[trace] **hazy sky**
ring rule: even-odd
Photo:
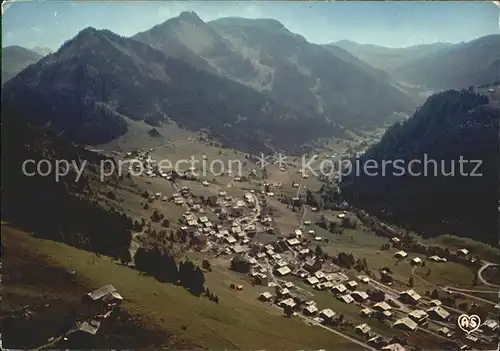
[[[26,2],[11,3],[8,8],[4,8],[2,35],[2,46],[19,45],[30,48],[35,46],[48,47],[55,50],[65,41],[75,36],[78,31],[89,26],[101,29],[105,28],[124,36],[129,36],[176,16],[183,10],[195,11],[203,20],[208,21],[222,17],[237,16],[251,18],[273,18],[281,22],[291,31],[303,35],[307,40],[317,43],[325,43],[346,39],[362,43],[368,43],[392,47],[400,47],[426,43],[467,41],[484,35],[500,33],[499,13],[500,8],[491,2],[287,2],[239,1],[182,1],[178,2],[164,1],[149,2],[89,1],[42,1]]]

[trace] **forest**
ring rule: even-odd
[[[355,171],[341,183],[342,195],[351,205],[361,208],[383,220],[388,220],[402,227],[417,230],[427,237],[445,234],[454,234],[496,245],[498,241],[498,150],[499,110],[489,105],[487,97],[476,94],[470,90],[455,91],[451,90],[431,96],[407,121],[396,124],[387,131],[380,142],[367,151],[360,159],[360,167],[374,160],[378,168],[370,169],[370,174],[365,173],[362,168],[357,176]],[[414,163],[411,174],[407,170],[402,176],[393,164],[385,164],[385,175],[382,174],[382,161],[402,160],[406,166],[413,160],[426,160],[436,160],[438,167],[429,164],[427,171],[424,162]],[[463,163],[463,170],[459,170],[459,159],[475,162]]]

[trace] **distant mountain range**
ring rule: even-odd
[[[341,41],[328,45],[341,47],[369,65],[385,71],[394,79],[417,85],[422,85],[434,90],[458,89],[485,84],[492,83],[499,80],[500,74],[500,34],[481,37],[472,41],[458,44],[442,43],[415,46],[404,48],[389,48],[372,45],[363,45],[348,41]]]
[[[2,84],[8,80],[12,78],[28,66],[35,63],[44,56],[37,53],[19,46],[8,46],[2,48]]]
[[[129,38],[122,37],[107,30],[85,29],[54,53],[43,58],[33,52],[33,59],[17,59],[21,73],[11,69],[11,79],[4,85],[2,102],[76,142],[88,144],[105,143],[126,134],[131,126],[129,120],[143,121],[153,126],[173,122],[184,128],[206,132],[227,146],[249,151],[282,149],[295,150],[324,138],[345,136],[345,130],[369,128],[385,123],[395,112],[411,113],[421,98],[397,82],[400,77],[407,76],[413,80],[409,64],[410,57],[420,60],[411,64],[414,70],[425,66],[429,55],[452,55],[453,45],[434,45],[403,49],[397,64],[398,70],[390,71],[353,49],[358,44],[342,42],[331,45],[316,45],[289,31],[280,23],[271,19],[224,18],[205,23],[194,12],[183,12],[178,16]],[[480,81],[472,71],[461,73],[462,80]],[[476,46],[464,46],[460,51],[463,56]],[[388,49],[373,47],[382,52]]]

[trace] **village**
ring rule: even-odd
[[[184,209],[177,229],[187,240],[189,249],[243,277],[248,284],[230,284],[237,294],[240,290],[255,290],[255,299],[283,310],[283,315],[293,318],[300,318],[306,323],[330,330],[369,349],[398,350],[412,350],[422,348],[419,340],[432,340],[451,349],[487,348],[498,343],[498,323],[495,316],[498,305],[458,289],[436,286],[424,295],[412,290],[413,280],[425,279],[413,272],[428,262],[443,265],[449,264],[448,260],[467,265],[481,265],[481,260],[465,247],[444,255],[431,254],[408,252],[402,249],[403,235],[382,222],[382,228],[386,228],[386,243],[382,248],[394,250],[392,258],[396,265],[408,266],[411,271],[408,283],[396,282],[391,276],[391,268],[381,269],[378,275],[369,270],[365,259],[356,259],[348,252],[341,252],[333,258],[323,251],[322,245],[329,240],[316,233],[314,221],[306,220],[306,212],[319,214],[317,208],[307,205],[304,200],[302,180],[308,178],[308,174],[300,174],[301,180],[292,184],[295,194],[292,199],[293,212],[298,212],[298,226],[287,231],[278,230],[270,203],[276,203],[282,188],[257,177],[256,169],[249,170],[247,178],[227,174],[231,179],[226,186],[207,181],[192,175],[193,169],[188,169],[182,174],[160,171],[147,151],[127,152],[127,157],[137,157],[146,171],[140,178],[148,179],[159,178],[170,184],[175,192],[170,195],[159,192],[148,193],[146,202],[151,205],[157,202],[172,203]],[[457,325],[458,316],[476,308],[486,308],[480,328],[466,335]],[[336,218],[341,224],[347,217],[366,222],[364,214],[354,208],[336,212]],[[471,302],[466,309],[455,308],[448,295],[460,298],[466,297]],[[195,189],[208,188],[211,195],[198,195],[188,184],[192,184]],[[253,186],[243,185],[246,179],[254,179]],[[129,167],[129,172],[138,171],[138,165]],[[228,193],[237,187],[239,196]]]

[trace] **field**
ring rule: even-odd
[[[113,284],[124,297],[123,309],[134,318],[134,323],[141,326],[136,332],[153,333],[162,330],[164,337],[157,340],[136,336],[136,341],[147,340],[148,346],[169,345],[174,348],[185,345],[214,349],[283,349],[322,348],[357,349],[357,346],[332,333],[316,327],[309,326],[296,319],[289,319],[281,315],[280,311],[258,302],[255,295],[240,294],[228,288],[228,283],[234,279],[226,275],[222,269],[206,275],[206,285],[220,297],[220,303],[216,304],[204,298],[196,298],[180,287],[160,283],[151,277],[142,275],[130,268],[118,264],[107,257],[97,258],[92,254],[55,242],[37,239],[2,224],[2,244],[4,248],[4,291],[11,294],[4,294],[3,305],[12,308],[22,304],[22,297],[42,296],[39,291],[47,291],[46,295],[52,295],[57,304],[61,304],[62,296],[66,296],[74,309],[77,299],[89,290],[107,284]],[[41,341],[59,333],[61,328],[52,327],[49,322],[57,319],[54,315],[44,319],[45,313],[40,314],[45,327],[39,330]],[[49,275],[45,272],[43,281],[47,282],[47,277],[54,277],[49,283],[42,283],[41,275],[44,269],[55,269],[62,272],[75,271],[72,275]],[[107,340],[106,346],[110,348],[114,338],[120,338],[120,329],[114,334],[101,337]],[[15,280],[8,278],[14,274],[11,270],[23,268],[23,274]],[[3,342],[9,347],[18,347],[19,337],[10,344]],[[30,265],[32,274],[25,274],[24,262]],[[12,331],[4,323],[3,332],[9,335]],[[130,336],[128,329],[124,329],[122,337]],[[75,286],[72,279],[80,282]],[[104,344],[96,347],[103,348]]]

